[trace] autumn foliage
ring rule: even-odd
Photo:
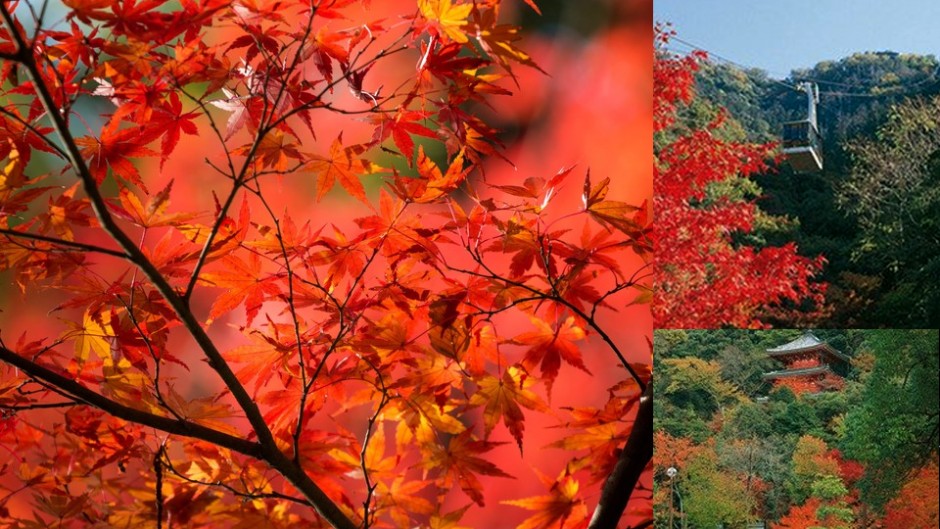
[[[520,46],[520,29],[501,20],[499,1],[418,0],[416,4],[335,1],[192,0],[65,0],[66,12],[52,15],[47,5],[3,2],[0,41],[0,270],[19,292],[6,294],[0,318],[0,527],[458,527],[483,506],[497,506],[522,528],[616,527],[653,450],[648,351],[629,351],[605,324],[621,309],[650,300],[645,263],[652,252],[647,206],[629,204],[612,193],[610,177],[571,167],[510,182],[487,181],[484,162],[503,153],[498,133],[474,112],[495,95],[509,95],[519,68],[540,68]],[[546,448],[561,454],[552,464],[534,463],[527,476],[511,475],[503,465]],[[652,519],[649,494],[638,489],[624,519]],[[591,389],[577,406],[557,402],[560,387],[576,382]],[[494,495],[487,484],[515,478],[526,483],[513,496]],[[532,444],[532,423],[555,427],[550,445]]]
[[[884,527],[936,527],[940,522],[940,499],[937,494],[937,485],[940,478],[936,461],[916,471],[902,488],[899,495],[888,504],[883,522]]]
[[[775,146],[768,144],[760,145],[727,141],[716,136],[726,116],[722,113],[706,127],[685,131],[676,125],[679,109],[694,98],[694,75],[700,61],[706,60],[705,53],[697,52],[681,58],[662,48],[671,35],[667,29],[658,28],[654,68],[654,133],[673,136],[657,149],[654,170],[656,225],[656,298],[654,314],[656,328],[765,327],[771,319],[796,321],[809,315],[801,314],[801,303],[810,303],[809,310],[813,312],[822,301],[823,286],[813,280],[825,261],[822,256],[812,259],[798,255],[795,245],[757,247],[740,241],[741,236],[753,232],[758,209],[756,203],[725,192],[715,192],[716,187],[768,170]]]

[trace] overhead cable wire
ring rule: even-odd
[[[709,57],[714,57],[722,62],[736,67],[747,73],[751,70],[762,70],[759,68],[747,66],[722,56],[683,39],[673,36],[669,40],[671,41],[675,41],[691,48],[691,49],[707,53]],[[779,79],[769,76],[765,79],[786,87],[792,90],[797,90],[796,86],[787,83]]]
[[[925,78],[905,86],[902,91],[896,91],[876,93],[870,93],[838,91],[820,91],[819,96],[825,96],[872,98],[885,97],[910,94],[915,88],[928,83],[937,81],[940,73],[940,64],[936,69]],[[759,70],[770,74],[779,75],[779,72],[769,72],[760,68],[745,65],[713,52],[705,48],[678,37],[672,35],[670,42],[674,41],[695,50],[706,53],[709,57],[713,57],[724,63],[734,66],[741,70],[746,74],[753,70]],[[856,83],[843,83],[802,76],[796,76],[800,81],[804,80],[823,85],[840,86],[847,88],[856,88],[869,91],[876,87],[863,85]],[[800,91],[796,85],[769,76],[765,79],[793,90]],[[684,53],[680,50],[671,49],[675,52]]]
[[[820,95],[848,97],[873,98],[899,96],[905,96],[914,94],[916,89],[921,86],[930,83],[936,83],[938,80],[938,74],[940,74],[940,65],[933,72],[923,79],[909,84],[890,88],[886,87],[882,91],[875,93],[868,93],[846,92],[832,91],[820,92]],[[880,87],[875,86],[866,88],[869,90]],[[807,79],[813,82],[818,81]]]
[[[874,98],[913,94],[918,87],[937,82],[940,71],[940,64],[932,72],[922,79],[911,83],[894,87],[864,86],[860,84],[848,84],[816,79],[810,77],[798,76],[799,79],[821,84],[840,86],[851,88],[858,88],[869,91],[869,93],[837,91],[820,91],[820,95],[848,97]],[[872,93],[871,90],[882,88],[882,92]]]

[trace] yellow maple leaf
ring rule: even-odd
[[[107,365],[112,364],[111,347],[111,341],[115,335],[111,328],[111,312],[103,312],[95,314],[86,311],[83,318],[82,326],[74,331],[76,360],[80,366],[86,363],[92,352]]]
[[[473,4],[459,4],[455,5],[449,0],[419,0],[418,4],[422,15],[428,20],[436,23],[441,31],[454,41],[460,43],[468,43],[468,38],[462,28],[467,24],[467,19],[473,8]]]
[[[27,181],[23,174],[23,170],[24,164],[19,152],[14,144],[12,140],[7,140],[9,145],[7,157],[9,161],[6,165],[0,168],[0,192],[4,192],[14,190],[23,186]]]

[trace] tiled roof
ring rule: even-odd
[[[806,332],[798,338],[785,344],[775,347],[767,349],[766,350],[770,356],[780,356],[796,352],[805,351],[816,349],[821,349],[829,353],[843,361],[848,362],[850,357],[833,348],[810,332]]]
[[[806,332],[798,338],[783,345],[767,349],[768,352],[784,351],[805,349],[815,347],[826,343],[822,341],[811,332]]]

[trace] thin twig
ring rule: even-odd
[[[99,253],[113,256],[124,259],[129,259],[129,256],[124,253],[119,251],[101,247],[96,245],[66,240],[48,236],[4,228],[0,228],[0,234],[10,237],[14,237],[45,242],[77,250],[77,251]]]

